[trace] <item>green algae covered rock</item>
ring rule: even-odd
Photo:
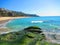
[[[24,29],[24,30],[16,32],[12,32],[5,34],[0,35],[0,44],[2,45],[6,44],[5,45],[9,44],[9,45],[13,44],[11,45],[40,45],[40,42],[44,40],[45,39],[45,35],[43,33],[41,28],[33,26],[29,27]]]

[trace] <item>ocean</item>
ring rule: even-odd
[[[7,27],[12,30],[15,31],[19,31],[30,26],[36,26],[42,29],[42,31],[53,32],[53,31],[56,32],[60,32],[60,16],[43,16],[41,17],[33,17],[25,18],[15,19],[11,20],[8,24],[7,22],[6,28]]]
[[[28,27],[33,26],[35,26],[41,28],[42,31],[46,38],[46,41],[49,42],[60,44],[60,16],[47,16],[43,17],[36,17],[22,18],[14,19],[9,21],[9,22],[4,26],[10,30],[6,32],[1,32],[1,34],[5,34],[6,33],[19,31],[23,30]]]

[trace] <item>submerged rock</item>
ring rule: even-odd
[[[23,29],[29,32],[33,32],[42,33],[42,29],[38,27],[34,26],[33,26]]]

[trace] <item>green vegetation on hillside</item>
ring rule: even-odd
[[[33,14],[26,14],[22,12],[14,11],[8,10],[4,8],[0,8],[0,17],[19,17],[17,16],[24,17],[39,17],[37,15]]]

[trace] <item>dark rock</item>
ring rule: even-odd
[[[38,27],[32,26],[24,29],[24,30],[31,32],[33,32],[42,33],[42,29]]]

